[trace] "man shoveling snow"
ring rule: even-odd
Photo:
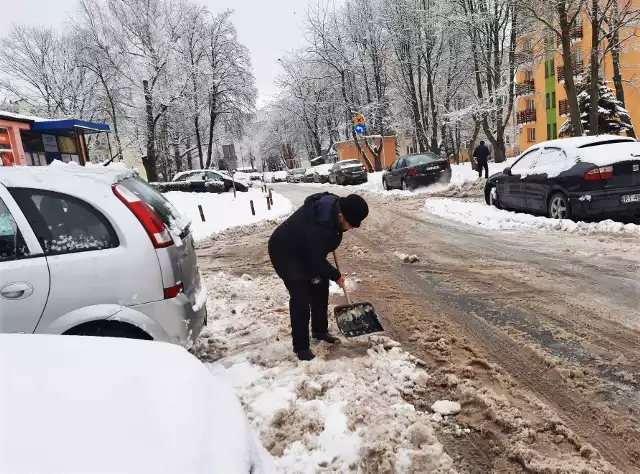
[[[337,249],[341,242],[343,233],[352,228],[357,228],[368,215],[368,205],[362,197],[354,194],[342,198],[329,193],[320,193],[308,197],[304,204],[276,229],[269,240],[269,254],[275,271],[283,281],[290,295],[289,307],[294,351],[300,360],[311,360],[315,357],[309,348],[309,320],[311,315],[312,334],[315,339],[333,343],[340,343],[339,339],[328,332],[328,310],[329,280],[335,281],[339,286],[344,286],[344,278],[338,270],[328,262],[327,255]]]

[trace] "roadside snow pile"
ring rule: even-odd
[[[268,211],[265,195],[258,190],[250,189],[248,193],[237,192],[235,199],[232,193],[215,194],[207,193],[191,193],[174,191],[163,194],[176,208],[180,212],[192,222],[192,231],[196,241],[200,240],[226,229],[236,226],[251,224],[265,220],[274,219],[289,214],[292,210],[292,205],[288,198],[273,192],[273,206]],[[202,222],[199,211],[198,205],[202,206],[206,221]],[[249,200],[253,200],[256,216],[252,215]]]
[[[531,229],[543,231],[562,231],[570,233],[585,234],[607,233],[620,234],[640,234],[640,226],[635,224],[625,224],[610,220],[588,223],[580,221],[576,222],[569,220],[561,220],[521,213],[517,213],[498,209],[481,202],[474,202],[443,198],[430,198],[425,203],[424,210],[431,214],[451,220],[478,227],[497,230]]]
[[[434,402],[431,408],[433,412],[442,415],[455,415],[461,412],[461,407],[460,403],[447,400],[439,400]]]
[[[291,350],[287,305],[288,295],[280,280],[276,276],[252,277],[247,275],[237,278],[225,273],[208,275],[208,286],[217,290],[209,299],[209,325],[196,345],[195,352],[202,360],[216,360],[209,365],[212,372],[228,380],[236,389],[252,425],[260,434],[263,444],[274,457],[278,470],[283,473],[422,472],[453,473],[453,463],[436,437],[429,413],[419,411],[404,400],[403,395],[411,395],[416,388],[427,383],[429,376],[416,365],[416,359],[398,347],[398,343],[386,337],[373,336],[366,340],[346,341],[339,345],[311,342],[317,357],[313,362],[299,362]]]
[[[420,261],[419,257],[417,255],[413,254],[411,255],[399,252],[396,252],[395,255],[401,260],[405,263],[416,263]]]

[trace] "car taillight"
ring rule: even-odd
[[[164,299],[169,299],[177,297],[182,291],[182,283],[180,283],[168,288],[164,288]]]
[[[610,179],[613,175],[613,166],[609,165],[610,166],[598,167],[594,168],[588,171],[584,176],[584,180],[603,180]]]
[[[411,176],[416,176],[418,174],[416,169],[414,168],[410,168],[408,172],[408,175]]]
[[[171,246],[174,242],[168,230],[162,221],[148,204],[143,201],[135,194],[122,185],[115,184],[112,188],[115,195],[127,206],[140,222],[150,238],[155,248],[163,248]]]

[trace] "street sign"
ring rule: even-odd
[[[355,130],[356,134],[361,135],[365,134],[366,128],[364,124],[358,124],[355,126]]]
[[[365,119],[361,114],[357,114],[353,122],[356,125],[363,125],[366,123]]]

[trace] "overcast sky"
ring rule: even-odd
[[[259,105],[261,105],[278,91],[273,82],[279,71],[277,60],[287,51],[301,45],[303,38],[301,30],[307,6],[314,3],[318,0],[198,0],[201,4],[206,5],[213,14],[228,9],[235,9],[233,20],[238,30],[239,40],[247,46],[251,53],[259,95]],[[68,27],[67,19],[72,15],[76,4],[76,0],[18,0],[3,3],[0,19],[0,34],[4,34],[13,23],[39,24],[49,26],[58,26],[63,29]]]

